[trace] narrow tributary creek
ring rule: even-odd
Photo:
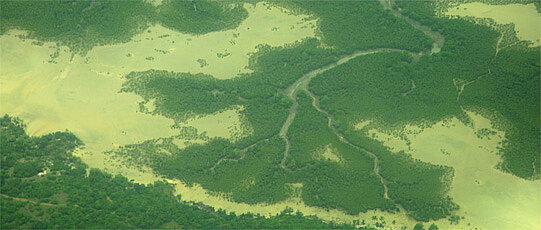
[[[295,117],[298,109],[297,92],[301,89],[307,92],[313,101],[312,105],[320,112],[324,114],[328,119],[328,125],[338,137],[343,142],[354,147],[371,156],[374,160],[374,166],[373,171],[379,178],[384,188],[384,195],[385,199],[389,199],[386,181],[379,173],[379,160],[377,155],[365,149],[364,147],[353,144],[349,141],[333,126],[333,116],[320,107],[318,98],[309,90],[308,85],[311,79],[326,71],[348,62],[352,59],[360,56],[384,52],[404,52],[415,56],[428,55],[424,52],[414,53],[407,50],[388,48],[375,48],[377,49],[360,50],[348,55],[341,57],[338,61],[317,69],[311,71],[303,75],[295,82],[286,88],[284,92],[293,102],[289,110],[288,116],[281,128],[279,135],[286,143],[284,153],[280,165],[283,168],[288,171],[292,171],[286,164],[289,155],[290,143],[287,132]],[[401,14],[396,10],[391,7],[391,1],[387,0],[379,0],[384,8],[389,10],[396,16],[404,19],[415,28],[423,32],[433,40],[432,48],[429,55],[439,52],[444,42],[444,37],[438,32],[430,30],[430,28]]]

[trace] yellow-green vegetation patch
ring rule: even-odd
[[[6,78],[5,98],[14,102],[5,110],[24,116],[25,108],[17,106],[23,88],[42,78],[49,82],[28,90],[39,96],[43,90],[61,97],[43,97],[59,108],[77,108],[77,117],[49,116],[46,104],[43,117],[53,117],[63,129],[66,121],[84,123],[67,126],[89,144],[79,155],[92,166],[108,167],[146,182],[157,179],[162,175],[189,189],[197,189],[196,198],[212,204],[214,197],[228,208],[251,212],[260,208],[267,213],[285,203],[330,219],[345,215],[344,219],[370,223],[380,227],[388,222],[376,216],[371,221],[355,219],[377,209],[389,212],[396,217],[408,216],[423,221],[446,218],[455,223],[457,206],[449,196],[454,172],[451,163],[438,165],[428,160],[422,161],[403,152],[393,153],[378,142],[367,137],[363,132],[378,123],[390,127],[419,122],[433,124],[445,117],[465,117],[463,107],[498,110],[507,119],[517,118],[524,120],[515,130],[527,130],[533,140],[538,129],[523,129],[538,117],[532,112],[520,117],[522,111],[539,111],[525,102],[538,92],[524,86],[536,86],[534,67],[538,67],[533,51],[524,56],[525,50],[498,49],[498,33],[490,28],[464,20],[431,17],[429,8],[414,11],[424,3],[402,0],[403,12],[386,1],[289,2],[284,6],[313,17],[290,14],[281,8],[262,3],[241,5],[232,4],[230,8],[220,8],[224,2],[168,1],[158,7],[175,17],[197,19],[210,8],[219,21],[206,23],[209,27],[194,27],[157,23],[135,37],[128,43],[95,47],[84,57],[69,55],[64,47],[55,47],[41,41],[33,41],[33,46],[49,47],[50,56],[43,65],[59,65],[55,73],[29,79],[24,71]],[[504,154],[513,158],[514,165],[500,164],[501,168],[520,169],[521,176],[534,178],[538,171],[535,152],[520,150],[520,154]],[[451,157],[464,144],[447,137],[444,147],[438,149],[438,153]],[[487,141],[497,140],[499,132],[486,127],[473,132],[475,137]],[[407,147],[422,149],[410,142],[428,132],[416,128],[415,133],[401,133]],[[111,133],[90,136],[84,132],[93,128],[103,128]],[[515,134],[513,141],[514,147],[531,142]],[[486,87],[482,82],[497,78],[498,87]],[[48,130],[46,121],[33,126],[35,130]],[[513,63],[505,60],[517,61],[516,68],[507,68],[500,62]],[[136,120],[130,125],[131,115],[159,121]],[[121,102],[131,105],[117,105],[118,95],[131,97]],[[23,54],[9,55],[10,60],[25,59]],[[227,21],[232,12],[239,12],[233,22]],[[487,94],[486,98],[472,96],[472,92]],[[428,138],[418,143],[433,144],[435,140]],[[33,112],[27,118],[41,118],[41,114]],[[369,124],[351,125],[359,121],[374,121]],[[410,228],[411,218],[401,221]],[[428,136],[450,135],[442,131]],[[421,21],[438,29],[420,26]],[[504,105],[495,108],[482,102]],[[245,17],[243,11],[250,15],[242,22],[236,19]],[[331,48],[322,48],[320,38]],[[413,20],[403,16],[401,12],[411,15]],[[315,36],[315,17],[319,28]],[[181,8],[164,10],[166,6]],[[147,128],[154,133],[142,133]],[[190,25],[200,23],[195,19]],[[99,99],[103,94],[108,100]],[[460,86],[454,84],[460,78]]]
[[[272,204],[281,202],[290,198],[286,184],[303,183],[302,200],[308,205],[331,209],[342,209],[351,214],[356,214],[378,208],[391,211],[396,211],[396,201],[407,204],[408,213],[416,218],[425,220],[444,217],[454,208],[453,203],[445,196],[446,189],[440,177],[448,172],[448,168],[421,164],[404,158],[411,171],[421,171],[422,177],[417,173],[406,174],[396,169],[392,163],[402,163],[400,159],[386,159],[386,172],[393,181],[392,193],[388,194],[384,178],[378,174],[379,167],[376,155],[359,146],[350,143],[336,131],[328,114],[317,108],[307,94],[302,94],[302,102],[294,100],[296,89],[291,96],[288,90],[300,86],[299,82],[323,71],[331,69],[350,60],[352,56],[340,57],[336,49],[320,49],[317,39],[309,39],[292,46],[276,48],[262,45],[250,64],[254,71],[239,78],[219,80],[207,74],[178,73],[156,70],[129,73],[123,90],[141,95],[145,100],[156,99],[156,113],[175,119],[177,125],[198,114],[210,114],[238,105],[244,106],[242,112],[253,128],[254,134],[233,143],[221,138],[213,138],[204,145],[193,145],[176,151],[170,155],[152,155],[150,163],[157,173],[165,175],[169,178],[176,178],[190,185],[200,184],[202,188],[213,194],[226,194],[231,201],[253,204],[263,203]],[[346,163],[347,167],[332,162],[313,159],[312,154],[319,146],[332,143]],[[424,191],[410,194],[401,193],[401,180],[413,181],[415,189]],[[361,51],[355,55],[399,51],[384,48]],[[233,54],[226,49],[216,55],[220,58],[228,58]],[[426,189],[436,198],[429,203],[424,201]],[[368,10],[379,7],[368,2],[361,10]],[[407,53],[393,59],[408,62]],[[410,44],[405,46],[414,50],[421,49],[416,45]],[[335,13],[348,6],[340,4]],[[203,62],[195,59],[199,69]],[[407,89],[411,88],[412,82],[407,80]],[[384,44],[394,48],[397,43]],[[285,96],[282,89],[288,89]],[[338,18],[333,15],[332,21]],[[155,150],[160,151],[158,145]]]
[[[365,120],[360,122],[359,122],[354,125],[354,128],[358,130],[360,130],[364,128],[368,125],[372,123],[372,121],[370,120]]]
[[[153,4],[151,5],[157,6],[161,5],[163,2],[163,0],[144,0],[151,3]]]
[[[137,102],[141,100],[139,96],[131,94],[121,94],[117,93],[123,81],[116,77],[108,77],[97,74],[93,71],[100,70],[98,66],[85,64],[83,59],[78,57],[70,59],[65,51],[55,60],[58,64],[47,62],[56,48],[48,48],[55,45],[46,42],[43,46],[33,46],[31,40],[23,41],[14,36],[6,35],[0,37],[2,44],[1,54],[3,58],[1,64],[0,72],[2,108],[0,112],[17,115],[27,120],[29,132],[34,135],[39,135],[59,130],[69,129],[81,138],[90,148],[93,144],[102,149],[106,149],[115,144],[121,145],[158,137],[171,135],[175,133],[170,127],[174,122],[165,118],[141,113],[137,113]]]
[[[526,4],[518,4],[494,5],[477,2],[471,2],[451,7],[443,14],[447,16],[460,16],[464,17],[469,16],[479,18],[488,18],[492,19],[499,24],[514,24],[515,31],[519,39],[529,41],[531,42],[533,46],[537,46],[541,45],[541,15],[538,11],[534,3]]]
[[[271,46],[281,46],[292,43],[305,38],[315,37],[315,19],[308,20],[308,15],[291,15],[284,8],[272,7],[262,3],[244,5],[249,15],[237,28],[200,35],[185,34],[159,25],[151,26],[142,33],[135,35],[129,42],[95,47],[88,53],[87,61],[90,65],[99,66],[105,73],[120,74],[129,71],[142,71],[150,69],[168,70],[178,72],[204,73],[220,79],[236,78],[239,74],[252,72],[248,67],[251,54],[257,52],[256,45],[267,44]],[[280,28],[272,31],[273,27]]]
[[[206,140],[200,139],[194,139],[196,140],[188,139],[188,140],[180,138],[176,138],[171,141],[180,149],[182,149],[193,144],[203,144],[207,141]]]
[[[85,62],[87,59],[76,56],[71,59],[67,50],[63,48],[53,62],[48,61],[58,48],[53,43],[35,44],[33,40],[22,40],[17,37],[23,31],[12,31],[10,35],[1,36],[0,41],[3,45],[1,51],[2,59],[0,71],[0,98],[2,102],[0,112],[19,116],[27,121],[27,132],[32,135],[43,135],[54,131],[69,130],[78,136],[85,143],[85,147],[74,153],[91,167],[101,168],[111,173],[120,173],[131,178],[138,178],[138,182],[149,183],[156,180],[148,167],[139,165],[138,168],[122,165],[120,159],[114,159],[104,151],[114,150],[120,146],[139,143],[150,139],[163,138],[178,135],[180,131],[170,127],[175,123],[170,119],[141,112],[140,111],[151,113],[155,108],[153,100],[137,105],[142,100],[138,95],[118,93],[123,81],[119,76],[122,72],[113,75],[101,66]],[[210,137],[237,138],[249,133],[247,126],[241,125],[240,106],[217,113],[191,119],[184,126],[193,126]],[[203,143],[205,139],[183,139],[179,137],[173,139],[182,149],[186,144]],[[90,53],[86,58],[98,58]]]
[[[240,112],[243,108],[239,106],[234,108],[208,115],[200,116],[190,119],[178,125],[182,126],[192,126],[196,128],[198,132],[203,133],[210,138],[214,138],[217,137],[234,140],[239,139],[248,135],[252,132],[251,128],[246,124],[242,124],[243,116]]]
[[[32,40],[23,41],[13,35],[5,35],[0,37],[0,41],[3,45],[0,52],[2,57],[0,72],[0,99],[2,103],[0,112],[19,116],[27,121],[27,132],[32,135],[41,135],[60,130],[69,130],[75,134],[85,143],[85,147],[76,153],[91,167],[117,169],[118,165],[111,165],[107,157],[103,152],[123,145],[136,143],[149,139],[171,136],[178,132],[169,127],[174,124],[172,120],[162,117],[138,112],[137,102],[141,100],[139,96],[131,94],[118,93],[122,83],[121,78],[101,75],[95,72],[104,72],[99,67],[84,63],[84,59],[77,57],[70,59],[65,50],[61,50],[61,55],[55,59],[55,63],[49,62],[51,53],[55,53],[56,47],[51,43],[45,43],[41,46],[32,45]]]
[[[317,149],[313,156],[315,159],[324,160],[330,161],[338,163],[343,163],[343,159],[342,158],[339,154],[338,150],[335,148],[333,148],[331,144],[329,144],[324,146],[323,146],[319,149]]]
[[[490,120],[471,112],[466,112],[474,125],[468,125],[461,122],[456,118],[438,123],[420,131],[414,128],[406,128],[404,133],[410,144],[398,137],[372,130],[369,133],[377,133],[374,137],[393,149],[393,151],[404,151],[411,154],[413,158],[436,164],[450,166],[454,168],[454,179],[449,193],[461,208],[456,214],[466,218],[459,221],[463,224],[467,223],[472,227],[491,229],[539,229],[541,225],[539,218],[541,211],[541,199],[538,195],[541,191],[541,182],[522,179],[496,169],[496,165],[501,161],[498,151],[502,144],[504,132],[494,129]]]
[[[250,204],[234,202],[222,196],[217,195],[204,189],[198,184],[188,185],[179,180],[165,179],[170,183],[175,185],[175,194],[180,194],[183,201],[194,202],[200,202],[216,209],[221,209],[229,213],[243,214],[250,213],[259,214],[268,217],[280,214],[285,209],[291,209],[301,212],[305,215],[310,216],[314,216],[323,220],[338,223],[350,223],[360,227],[375,227],[384,222],[385,229],[399,229],[403,228],[412,229],[418,222],[411,218],[403,209],[401,212],[391,213],[378,210],[369,210],[366,212],[355,215],[348,214],[341,210],[316,207],[307,205],[301,198],[303,184],[299,183],[288,184],[292,191],[292,196],[285,201],[273,204]],[[470,229],[466,223],[452,224],[446,219],[436,221],[430,221],[425,223],[426,225],[435,224],[442,229]]]

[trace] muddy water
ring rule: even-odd
[[[413,157],[430,163],[450,166],[454,168],[455,174],[449,194],[460,207],[458,215],[465,216],[464,223],[470,223],[470,227],[479,227],[483,229],[541,229],[540,214],[541,216],[541,181],[529,181],[502,172],[494,167],[501,161],[497,154],[504,132],[493,129],[489,120],[473,113],[467,113],[474,122],[473,127],[465,125],[456,119],[438,123],[431,127],[423,130],[412,126],[406,127],[403,132],[412,143],[408,146],[405,141],[391,135],[382,133],[376,130],[369,131],[369,135],[373,134],[386,145],[397,151],[402,150],[411,153]]]
[[[122,83],[122,79],[102,76],[94,73],[94,68],[81,62],[77,57],[72,62],[66,54],[57,59],[58,64],[52,64],[47,62],[54,48],[48,48],[49,43],[42,46],[33,46],[30,41],[23,41],[12,36],[0,36],[2,58],[0,71],[1,93],[1,112],[20,116],[27,121],[29,135],[42,135],[53,131],[69,129],[75,133],[88,143],[103,143],[107,146],[114,144],[123,144],[174,133],[166,128],[173,123],[165,118],[138,113],[136,102],[140,100],[138,96],[130,94],[121,94],[117,93]],[[109,139],[111,143],[104,141]]]
[[[470,16],[478,18],[492,18],[496,23],[505,24],[514,23],[516,32],[519,39],[532,42],[535,47],[541,45],[541,14],[537,11],[536,7],[533,3],[529,4],[490,5],[477,2],[472,2],[449,8],[444,14],[448,16],[456,15],[459,16]]]

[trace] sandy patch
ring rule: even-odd
[[[70,61],[70,56],[65,54],[61,55],[55,60],[58,64],[48,62],[51,53],[56,50],[50,42],[40,46],[32,45],[30,40],[23,41],[13,36],[1,36],[0,40],[1,46],[0,91],[0,113],[21,117],[27,124],[27,133],[37,136],[56,131],[69,130],[79,137],[85,144],[85,148],[76,152],[90,167],[107,168],[118,168],[107,164],[108,160],[102,152],[123,145],[137,143],[150,139],[174,135],[178,132],[170,128],[175,122],[164,117],[151,115],[137,112],[138,108],[137,102],[143,100],[138,95],[123,93],[117,93],[123,81],[119,78],[102,76],[93,71],[95,67],[84,63],[79,56]]]
[[[163,0],[146,0],[146,1],[151,3],[155,6],[158,6],[162,4],[163,2]]]

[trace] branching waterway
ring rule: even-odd
[[[286,142],[286,146],[283,157],[281,161],[281,167],[289,171],[291,171],[286,165],[286,161],[289,154],[290,143],[288,137],[287,139],[287,134],[289,127],[292,123],[296,115],[298,107],[298,101],[296,100],[296,96],[299,89],[304,89],[302,90],[308,91],[308,85],[311,79],[324,72],[342,64],[343,64],[356,57],[383,52],[389,52],[393,51],[402,52],[407,52],[407,51],[396,49],[381,48],[379,49],[374,49],[358,51],[352,54],[345,56],[341,58],[337,61],[326,66],[311,71],[301,76],[300,78],[287,88],[285,89],[284,93],[291,99],[293,103],[289,110],[289,114],[280,131],[279,136],[283,138]],[[316,109],[321,110],[318,106]],[[331,121],[329,121],[329,125],[331,125]],[[312,96],[314,95],[310,93]]]
[[[476,82],[482,78],[488,75],[492,74],[491,66],[494,61],[496,58],[500,50],[503,49],[500,45],[502,41],[503,37],[503,33],[502,33],[499,38],[497,42],[496,42],[494,55],[488,64],[487,68],[487,72],[482,74],[478,76],[474,79],[470,81],[461,81],[458,79],[453,79],[453,82],[458,92],[457,95],[457,101],[462,109],[464,110],[463,106],[460,103],[460,99],[461,95],[465,88],[467,86]]]
[[[379,160],[377,155],[361,146],[356,145],[350,142],[333,124],[334,119],[331,114],[320,107],[318,98],[308,89],[308,85],[311,79],[324,72],[348,62],[352,59],[360,56],[384,52],[403,52],[408,53],[415,57],[427,54],[421,52],[417,53],[413,53],[407,50],[388,48],[375,48],[377,49],[360,50],[348,55],[341,57],[338,61],[317,69],[311,71],[303,75],[283,91],[292,101],[288,116],[281,128],[279,135],[286,143],[284,153],[280,165],[283,168],[288,171],[292,171],[286,164],[289,155],[290,143],[287,133],[296,115],[299,106],[296,95],[299,89],[305,90],[312,99],[312,104],[316,110],[324,114],[328,120],[328,125],[341,141],[356,148],[369,155],[374,161],[374,165],[373,170],[375,174],[379,179],[384,188],[384,195],[385,199],[389,199],[388,193],[388,189],[386,181],[379,173]],[[433,31],[428,27],[403,15],[397,10],[392,8],[390,0],[379,0],[384,8],[389,10],[396,16],[404,19],[415,28],[421,31],[433,40],[432,48],[429,54],[431,54],[439,52],[444,43],[444,38],[440,33]],[[412,91],[415,87],[415,84],[412,80]]]
[[[360,146],[354,145],[343,136],[333,125],[334,120],[331,114],[324,110],[320,107],[318,98],[308,89],[308,85],[311,79],[322,73],[345,63],[352,59],[360,56],[384,52],[410,52],[405,50],[384,48],[377,49],[374,49],[358,51],[352,54],[342,57],[338,61],[318,69],[310,71],[302,76],[285,90],[285,94],[293,101],[291,108],[290,106],[289,114],[280,131],[279,136],[283,138],[286,143],[283,157],[280,163],[281,167],[289,171],[293,171],[285,165],[289,154],[290,144],[289,139],[287,136],[287,132],[295,117],[298,109],[297,92],[301,89],[307,92],[312,99],[312,104],[316,109],[327,117],[328,121],[328,125],[338,137],[341,141],[358,149],[359,149],[368,154],[374,159],[374,166],[373,171],[379,178],[384,188],[384,197],[389,200],[388,191],[385,180],[379,173],[379,168],[378,159],[376,155]]]

